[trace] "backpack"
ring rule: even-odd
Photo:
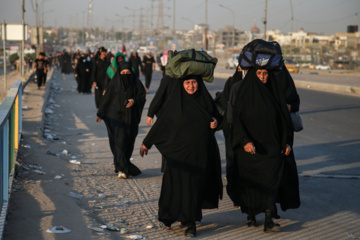
[[[282,53],[280,45],[276,41],[268,42],[261,39],[256,39],[245,45],[241,52],[239,56],[239,61],[238,59],[239,64],[244,71],[252,67],[259,68],[265,68],[269,70],[276,69],[281,69],[282,65]]]
[[[203,80],[210,83],[213,82],[214,77],[213,76],[215,67],[217,63],[218,59],[210,56],[207,52],[203,51],[195,51],[193,48],[188,50],[178,51],[173,51],[169,50],[168,55],[169,53],[168,61],[165,68],[165,74],[172,78],[181,78],[185,77],[189,75],[196,75],[201,76]]]

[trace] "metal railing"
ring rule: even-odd
[[[11,190],[14,175],[15,161],[16,158],[22,131],[22,101],[23,85],[21,81],[16,81],[7,93],[7,95],[0,107],[0,207],[1,211],[0,220],[0,238],[1,240],[5,222]]]

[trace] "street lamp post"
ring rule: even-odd
[[[135,28],[135,11],[138,9],[132,9],[128,7],[123,7],[128,10],[133,11],[133,18],[132,29],[134,32]]]
[[[232,41],[232,47],[234,47],[235,35],[235,16],[234,11],[230,8],[226,7],[221,4],[218,5],[221,7],[227,9],[230,11],[231,11],[233,18],[233,26]]]
[[[122,16],[118,14],[116,12],[115,15],[116,16],[121,19],[121,21],[120,19],[122,25],[121,28],[122,36],[124,35],[124,37],[122,37],[124,42],[125,42],[126,39],[127,41],[126,36],[124,30],[124,20],[126,17],[130,17],[132,15]]]

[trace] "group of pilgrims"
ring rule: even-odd
[[[151,127],[140,147],[140,156],[144,157],[154,144],[162,156],[161,170],[163,174],[158,213],[158,219],[163,225],[163,230],[172,230],[171,225],[178,221],[185,230],[185,237],[196,237],[196,223],[202,219],[202,209],[216,209],[223,196],[223,189],[220,151],[215,136],[216,131],[222,130],[225,138],[226,166],[226,190],[235,207],[247,215],[246,225],[250,227],[259,226],[255,216],[261,213],[265,213],[264,232],[280,232],[280,225],[272,220],[280,218],[276,204],[280,205],[282,211],[299,208],[300,204],[298,175],[293,149],[294,133],[289,112],[299,111],[300,100],[292,78],[284,64],[282,68],[269,70],[265,67],[253,67],[244,72],[239,65],[232,76],[227,80],[219,98],[222,112],[208,91],[201,75],[194,74],[176,78],[170,77],[163,71],[164,75],[148,109],[146,123]],[[95,56],[80,53],[74,70],[79,93],[91,93],[91,87],[94,88],[95,102],[97,110],[97,122],[105,121],[110,147],[113,156],[115,175],[123,180],[141,174],[141,170],[130,161],[134,148],[140,122],[152,76],[147,77],[146,87],[139,79],[139,72],[144,72],[146,67],[153,72],[154,64],[151,54],[146,55],[142,61],[135,52],[129,59],[120,52],[108,58],[107,48],[101,47]],[[67,73],[66,63],[70,60],[63,60],[62,72]]]

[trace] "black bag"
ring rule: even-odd
[[[259,68],[265,68],[269,70],[276,69],[281,69],[282,65],[282,53],[280,45],[276,41],[268,42],[260,39],[256,39],[245,45],[240,54],[238,60],[239,64],[244,71],[252,67]]]
[[[293,130],[296,132],[298,132],[302,130],[303,130],[303,125],[302,120],[298,112],[291,112],[290,114],[293,126]]]

